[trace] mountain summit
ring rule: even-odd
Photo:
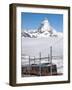
[[[40,27],[38,28],[39,32],[44,32],[45,31],[52,32],[52,29],[50,24],[47,18],[45,18],[41,23]]]
[[[22,31],[21,36],[25,37],[34,38],[48,37],[52,37],[63,36],[61,32],[57,32],[50,24],[49,20],[46,18],[41,22],[41,23],[39,27],[37,28],[39,29],[33,30],[27,30],[29,31],[26,30]]]

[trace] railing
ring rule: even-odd
[[[29,65],[28,66],[29,70],[28,68],[30,74],[31,66],[32,64],[36,64],[39,65],[39,74],[41,77],[41,67],[42,63],[50,63],[51,64],[50,71],[50,75],[52,75],[52,65],[53,63],[56,64],[57,68],[57,70],[59,73],[63,73],[58,71],[59,70],[63,68],[63,64],[61,64],[63,61],[63,56],[53,56],[52,53],[52,47],[50,47],[50,55],[49,53],[47,57],[42,57],[41,52],[39,53],[39,57],[31,56],[33,57],[29,56],[26,57],[26,55],[22,55],[21,57],[22,61],[22,67],[25,66]],[[59,65],[60,64],[62,65]]]

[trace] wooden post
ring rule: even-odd
[[[50,63],[51,65],[50,72],[52,76],[52,45],[50,48]]]
[[[41,77],[41,51],[39,54],[39,66],[40,64],[39,69],[39,73]]]

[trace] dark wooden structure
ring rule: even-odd
[[[35,64],[27,65],[22,67],[22,75],[30,75],[43,76],[56,75],[57,75],[57,66],[54,64],[46,63],[42,63],[44,64]]]

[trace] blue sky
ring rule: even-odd
[[[27,29],[27,30],[30,29],[36,29],[40,26],[41,20],[42,22],[45,18],[49,18],[48,19],[50,23],[53,28],[60,32],[63,32],[63,15],[61,14],[47,14],[33,13],[28,13],[22,12],[21,15],[21,28],[22,30]]]

